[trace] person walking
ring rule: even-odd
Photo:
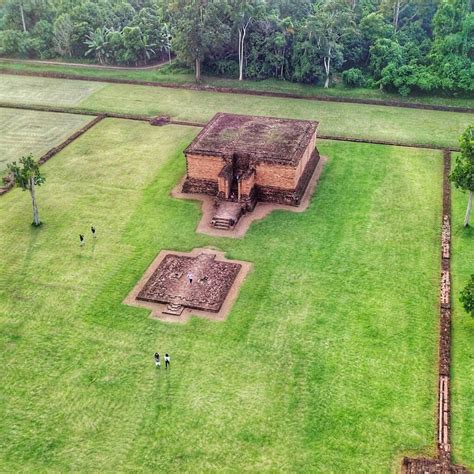
[[[80,242],[80,246],[83,247],[85,243],[85,239],[83,234],[79,234]]]
[[[192,284],[193,280],[193,275],[190,271],[187,276],[189,283],[190,284]]]
[[[93,226],[91,226],[91,231],[93,238],[96,238],[96,228]]]
[[[161,366],[160,355],[157,351],[154,355],[155,364],[157,368],[160,368]]]
[[[166,353],[165,356],[165,368],[167,369],[170,364],[170,357],[168,353]]]

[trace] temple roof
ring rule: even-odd
[[[317,129],[319,123],[315,121],[299,120],[257,116],[252,116],[221,113],[217,113],[185,150],[185,154],[210,155],[221,156],[246,155],[259,161],[281,162],[287,164],[297,164],[302,156]]]

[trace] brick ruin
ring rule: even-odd
[[[180,315],[184,307],[206,311],[219,312],[228,292],[241,268],[241,264],[218,261],[215,254],[202,253],[196,256],[166,255],[139,293],[136,299],[156,303],[167,304],[166,313]]]
[[[157,256],[141,279],[124,302],[129,305],[142,307],[152,310],[154,317],[168,321],[185,322],[192,314],[214,320],[224,320],[229,312],[238,293],[239,288],[251,267],[248,262],[229,260],[225,258],[223,253],[211,249],[201,248],[188,253],[163,251]]]
[[[269,202],[294,206],[298,206],[319,161],[320,157],[316,147],[316,139],[318,122],[311,121],[217,113],[186,149],[186,177],[183,187],[183,193],[199,193],[214,196],[216,210],[211,222],[214,227],[225,229],[233,228],[243,213],[252,212],[258,202]]]

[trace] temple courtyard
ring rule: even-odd
[[[199,230],[204,208],[201,201],[172,195],[187,174],[184,152],[202,128],[176,124],[154,127],[143,121],[105,118],[42,166],[48,182],[37,191],[43,227],[32,228],[28,195],[16,189],[0,197],[0,324],[0,377],[3,387],[0,430],[0,465],[10,471],[99,471],[218,471],[230,466],[239,471],[397,472],[404,456],[435,456],[439,273],[443,156],[439,150],[335,141],[318,138],[318,151],[325,159],[311,198],[301,213],[277,208],[250,223],[239,236],[210,235]],[[472,405],[470,328],[453,297],[453,457],[456,462],[474,466],[473,431],[469,421]],[[466,197],[453,191],[453,295],[458,293],[473,260],[472,231],[460,228]],[[187,297],[186,276],[190,271],[201,281],[201,299],[218,306],[196,309],[191,303],[180,316],[162,314],[162,310]],[[230,297],[205,293],[210,262],[228,261],[229,280],[224,289]],[[172,369],[158,372],[153,363],[154,351],[172,355]],[[194,260],[164,268],[159,266],[168,253]],[[162,277],[171,282],[172,298],[164,299],[159,283]],[[77,234],[86,233],[86,245],[80,249]],[[168,318],[183,318],[187,324],[170,324]],[[91,224],[97,226],[96,240],[87,232]],[[129,304],[128,297],[140,296],[142,304]],[[268,99],[268,116],[276,102]],[[249,264],[244,275],[238,265]]]

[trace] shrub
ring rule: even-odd
[[[209,70],[219,75],[230,77],[235,77],[239,75],[238,63],[236,60],[230,59],[221,59],[216,61],[214,65],[208,65]]]
[[[0,33],[0,53],[6,55],[18,55],[23,48],[24,38],[25,34],[16,30],[5,30]]]
[[[366,85],[366,81],[365,77],[363,73],[360,69],[356,68],[352,68],[342,72],[342,77],[343,83],[348,87],[363,87]]]

